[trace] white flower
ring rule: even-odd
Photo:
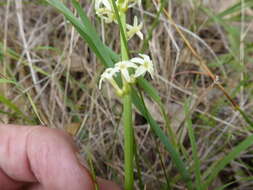
[[[117,23],[113,5],[111,1],[113,0],[95,0],[95,9],[96,13],[101,19],[105,20],[106,23],[110,23],[114,21],[115,22]],[[127,9],[133,7],[137,2],[140,6],[141,3],[141,0],[123,0],[125,1],[116,0],[116,1],[114,0],[117,7],[119,11],[125,12]]]
[[[95,0],[95,7],[96,13],[100,18],[105,20],[106,23],[110,23],[115,20],[115,16],[112,4],[111,5],[111,0]]]
[[[120,89],[115,81],[113,77],[117,74],[116,73],[120,71],[119,68],[113,67],[115,68],[107,68],[103,73],[101,76],[99,83],[99,89],[101,89],[102,82],[105,80],[108,80],[116,90],[120,90]]]
[[[135,6],[136,2],[140,7],[141,3],[141,0],[128,0],[128,4],[129,2],[128,7],[129,8],[130,8],[134,6]]]
[[[115,67],[119,69],[122,75],[127,82],[132,82],[132,78],[129,73],[128,68],[135,68],[136,70],[137,66],[137,65],[130,61],[122,61],[117,63],[116,62]]]
[[[142,41],[143,39],[143,35],[141,31],[142,27],[143,27],[143,23],[138,24],[138,20],[136,16],[134,17],[134,21],[133,25],[131,25],[127,24],[126,27],[128,31],[127,30],[127,35],[128,39],[130,39],[136,34]]]
[[[141,0],[124,0],[124,1],[121,6],[121,8],[127,10],[125,9],[131,8],[135,6],[137,3],[140,7],[141,3]]]
[[[95,0],[95,8],[96,10],[102,8],[102,7],[106,8],[110,10],[112,10],[112,6],[111,5],[110,0]]]
[[[137,58],[132,58],[130,61],[134,63],[140,64],[138,68],[136,70],[134,76],[136,78],[140,76],[145,74],[147,72],[151,75],[152,79],[153,77],[154,70],[152,61],[148,55],[143,54],[139,54],[139,56],[142,58],[136,57]]]

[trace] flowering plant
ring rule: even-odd
[[[125,189],[133,190],[133,161],[134,157],[133,153],[134,145],[134,140],[132,122],[132,107],[131,90],[132,86],[136,81],[138,77],[143,76],[147,73],[149,73],[153,79],[154,70],[152,61],[148,55],[143,54],[139,54],[139,57],[135,57],[130,59],[127,50],[127,43],[124,43],[124,38],[129,41],[135,34],[143,41],[143,35],[141,31],[143,25],[142,23],[138,24],[137,16],[134,17],[134,21],[133,25],[127,24],[126,21],[126,11],[133,6],[138,3],[140,5],[141,1],[131,0],[118,0],[115,2],[108,0],[95,0],[95,6],[96,14],[103,20],[107,23],[115,22],[117,24],[121,24],[121,29],[120,33],[121,37],[121,50],[122,60],[114,64],[114,67],[108,68],[102,73],[99,83],[99,87],[101,90],[101,85],[103,81],[107,80],[114,88],[116,90],[116,94],[123,98],[124,106],[123,110],[123,114],[125,134]],[[121,88],[114,79],[119,72],[123,83]],[[118,15],[116,14],[118,10]]]
[[[223,157],[216,161],[208,167],[201,167],[201,162],[206,160],[199,157],[197,150],[200,141],[196,141],[194,133],[195,127],[193,127],[191,116],[195,109],[196,105],[195,97],[199,103],[198,98],[194,96],[194,102],[188,101],[184,104],[184,108],[185,112],[181,114],[185,115],[184,122],[185,126],[180,127],[179,134],[188,132],[187,145],[191,144],[191,149],[189,152],[185,147],[182,138],[176,139],[167,114],[157,91],[143,76],[149,74],[154,79],[154,70],[153,63],[149,56],[145,54],[140,54],[136,57],[129,53],[127,41],[131,39],[136,35],[143,41],[144,36],[142,32],[143,23],[138,21],[138,16],[129,19],[134,23],[129,23],[126,16],[128,10],[137,5],[141,6],[141,0],[95,0],[95,11],[98,16],[104,22],[113,24],[120,27],[121,59],[114,51],[101,41],[100,37],[86,15],[84,9],[79,5],[80,0],[70,0],[75,9],[75,15],[62,2],[62,0],[45,0],[51,5],[59,10],[69,22],[64,22],[67,24],[70,22],[107,69],[102,73],[99,83],[99,87],[101,90],[103,82],[107,81],[113,86],[123,103],[124,142],[125,180],[125,190],[132,190],[134,186],[133,163],[134,158],[136,155],[136,165],[139,165],[137,156],[138,154],[138,146],[134,147],[134,140],[132,118],[132,105],[134,105],[146,120],[150,126],[151,130],[158,138],[169,154],[169,162],[175,166],[172,171],[172,178],[166,174],[171,167],[164,167],[163,160],[158,148],[158,153],[161,164],[156,164],[159,168],[163,168],[166,181],[163,189],[174,189],[172,188],[187,189],[173,182],[183,181],[188,190],[206,190],[218,174],[223,169],[242,152],[251,147],[253,143],[253,135],[246,138],[235,147]],[[158,20],[162,20],[176,29],[178,33],[192,53],[198,59],[200,68],[214,81],[211,87],[215,86],[219,88],[245,120],[248,126],[242,128],[249,134],[247,130],[252,129],[253,123],[251,119],[229,95],[221,84],[218,76],[214,75],[205,63],[205,61],[191,45],[181,30],[193,35],[183,27],[174,22],[171,15],[167,12],[164,0],[160,1],[152,1],[156,5],[157,14],[150,28],[152,31]],[[153,117],[150,111],[145,104],[142,91],[157,103],[163,116],[166,130],[162,130]],[[240,44],[240,61],[244,64],[244,53],[243,49],[245,42],[243,40],[246,34],[243,26],[245,21],[244,9],[248,7],[246,1],[242,1],[232,7],[240,7],[241,18],[243,25],[241,25],[241,40],[237,40]],[[140,189],[146,189],[142,182],[140,168],[137,168]],[[243,97],[245,93],[244,84],[248,83],[246,79],[246,78],[240,86]],[[143,44],[143,50],[147,45],[149,40],[153,36],[149,34]],[[210,9],[203,7],[202,9],[210,15]],[[167,20],[159,18],[162,13],[167,17]],[[233,35],[233,40],[237,39],[238,35]],[[173,11],[169,2],[169,10]],[[159,182],[164,180],[160,178],[159,173]],[[178,173],[174,174],[176,168]],[[242,98],[243,105],[245,98]],[[194,114],[194,121],[197,115]],[[218,19],[208,19],[209,21]],[[197,39],[197,35],[193,37]]]
[[[154,132],[171,156],[173,162],[178,169],[183,179],[191,189],[192,184],[191,184],[188,170],[181,158],[178,150],[174,147],[175,143],[170,141],[171,138],[173,141],[174,135],[168,130],[170,138],[165,133],[154,119],[146,106],[141,93],[140,90],[143,90],[151,99],[155,101],[160,108],[164,118],[167,116],[160,97],[155,89],[143,76],[148,73],[153,79],[154,75],[154,70],[153,63],[149,56],[145,54],[140,54],[136,57],[131,56],[129,52],[127,41],[131,39],[136,35],[142,40],[144,36],[141,31],[143,26],[143,22],[138,22],[137,16],[133,16],[133,24],[127,23],[126,15],[128,9],[141,4],[141,0],[95,0],[95,11],[98,17],[103,21],[109,24],[113,23],[119,26],[120,32],[121,53],[121,58],[111,49],[100,40],[100,37],[84,12],[77,0],[71,0],[72,4],[80,17],[80,19],[75,15],[59,0],[45,0],[51,5],[59,10],[65,17],[76,29],[80,35],[88,44],[91,49],[100,60],[103,65],[107,67],[100,77],[99,86],[100,90],[104,81],[108,81],[114,88],[117,94],[123,101],[123,112],[124,134],[124,142],[125,182],[124,189],[128,190],[132,190],[134,186],[134,167],[133,163],[135,154],[132,114],[132,105],[134,105],[146,119],[152,129],[151,131]],[[141,88],[135,88],[136,84]]]

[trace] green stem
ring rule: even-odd
[[[126,14],[122,12],[120,13],[120,17],[121,25],[123,30],[123,34],[121,31],[120,33],[121,49],[121,54],[122,60],[128,60],[129,58],[128,53],[128,49],[127,45],[124,41],[125,38],[126,40],[126,35],[125,37],[126,31]]]
[[[134,179],[133,166],[133,160],[134,156],[133,152],[134,148],[134,136],[132,120],[132,103],[131,94],[129,93],[125,95],[124,94],[123,112],[124,132],[124,149],[125,169],[125,182],[124,189],[127,190],[133,190]]]
[[[134,184],[134,169],[133,165],[134,157],[134,134],[132,120],[132,107],[131,90],[131,86],[125,82],[123,78],[123,85],[126,91],[126,93],[123,98],[123,112],[124,134],[124,158],[125,164],[124,168],[125,172],[125,180],[124,189],[127,190],[133,190]],[[128,47],[126,39],[126,15],[124,11],[117,10],[115,3],[115,2],[112,1],[117,18],[120,29],[121,54],[122,60],[128,60],[129,58],[128,51]]]
[[[111,0],[114,10],[115,14],[119,27],[120,31],[121,49],[122,60],[128,60],[129,51],[127,42],[126,27],[126,16],[125,11],[127,10],[124,10],[119,7],[119,10],[114,0]],[[119,3],[120,4],[122,5],[124,0],[120,0]]]

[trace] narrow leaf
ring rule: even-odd
[[[253,135],[252,135],[248,137],[238,145],[226,156],[222,159],[216,164],[213,167],[213,169],[210,175],[207,179],[205,183],[205,189],[207,189],[207,188],[219,173],[219,172],[225,168],[227,164],[228,164],[233,160],[240,155],[240,153],[244,151],[251,146],[252,146],[253,142]]]

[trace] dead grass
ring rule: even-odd
[[[84,154],[90,153],[98,175],[122,183],[123,177],[123,155],[122,151],[123,139],[123,132],[121,126],[121,103],[114,95],[108,86],[100,92],[96,84],[100,74],[103,70],[93,54],[79,36],[60,14],[40,1],[36,2],[13,0],[5,0],[0,7],[0,41],[3,45],[4,56],[2,57],[0,71],[3,76],[17,81],[21,88],[8,84],[1,84],[1,96],[7,97],[32,120],[27,121],[19,115],[1,114],[1,123],[7,123],[26,124],[31,123],[36,124],[40,123],[26,94],[30,95],[42,121],[50,127],[66,129],[74,135],[82,148]],[[251,133],[247,125],[240,116],[227,101],[221,92],[212,86],[212,81],[204,75],[199,75],[204,72],[199,66],[197,61],[174,28],[167,20],[166,16],[161,16],[159,25],[155,29],[147,51],[151,56],[155,64],[156,76],[152,83],[159,91],[170,118],[172,126],[177,135],[179,145],[185,148],[186,154],[191,152],[187,131],[184,126],[185,116],[183,105],[187,99],[191,99],[192,119],[196,133],[201,166],[203,172],[214,161],[219,159],[234,146]],[[207,22],[208,17],[199,9],[200,5],[207,7],[217,13],[231,6],[234,1],[207,1],[203,4],[199,1],[180,2],[170,1],[166,7],[172,14],[174,20],[203,59],[211,70],[220,77],[224,87],[249,115],[253,113],[252,106],[252,51],[245,49],[243,66],[238,60],[236,56],[232,54],[229,35],[222,25],[212,22]],[[171,165],[168,153],[159,144],[151,133],[146,121],[136,112],[135,136],[140,154],[140,167],[146,189],[163,189],[165,179],[157,151],[161,152],[168,175],[174,177],[174,171]],[[213,185],[212,189],[243,177],[252,176],[252,148],[231,163],[219,176]],[[96,25],[106,43],[115,49],[119,50],[117,29],[110,26],[101,27],[96,19],[91,4],[83,1],[83,6],[90,18]],[[151,7],[146,11],[138,9],[134,10],[149,23],[154,15],[155,3],[149,2]],[[161,126],[165,125],[157,106],[147,100],[147,105],[154,117]],[[253,189],[253,181],[240,181],[227,189]],[[244,22],[244,28],[248,31],[246,36],[247,42],[252,42],[252,22]],[[130,41],[130,48],[137,51],[143,46],[137,39]],[[13,110],[4,103],[0,103],[0,109],[13,114]],[[243,86],[240,82],[242,78],[241,70],[248,79]],[[182,183],[178,182],[174,184],[174,189],[183,189]],[[230,21],[230,25],[240,25],[240,21]],[[252,9],[247,9],[245,14],[253,16]],[[145,24],[144,33],[148,30],[150,24]],[[10,50],[15,52],[16,56],[11,55]]]

